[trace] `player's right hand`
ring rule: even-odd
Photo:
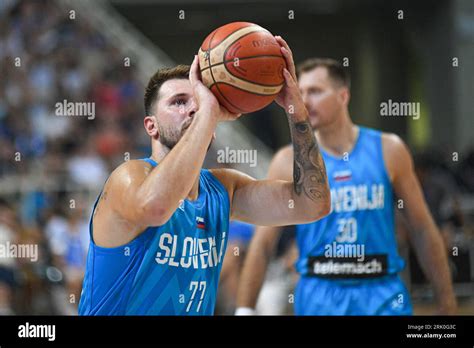
[[[243,114],[234,114],[230,112],[224,107],[220,105],[217,99],[214,95],[202,82],[200,78],[199,67],[199,61],[196,54],[190,69],[189,78],[191,85],[193,89],[195,101],[198,106],[198,112],[200,111],[205,114],[211,117],[215,117],[218,122],[225,121],[230,121],[235,120]]]

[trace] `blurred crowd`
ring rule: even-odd
[[[62,8],[53,0],[26,1],[1,0],[0,7],[0,174],[2,189],[0,240],[21,240],[25,243],[39,243],[41,258],[35,265],[0,258],[0,313],[70,313],[67,304],[77,305],[88,242],[88,221],[91,201],[90,192],[97,194],[111,170],[126,159],[141,156],[149,152],[149,142],[141,124],[143,87],[136,77],[135,68],[85,19]],[[56,104],[66,102],[94,102],[96,117],[58,116]],[[59,303],[45,306],[45,297],[58,298],[50,295],[49,288],[65,290],[62,296],[66,305]]]
[[[2,184],[0,204],[0,244],[10,243],[39,245],[39,254],[37,262],[31,262],[27,259],[0,257],[0,314],[75,314],[79,299],[89,238],[88,227],[92,200],[99,191],[111,170],[128,158],[142,157],[149,154],[149,141],[141,123],[143,87],[137,79],[133,64],[128,66],[117,48],[113,46],[83,18],[71,18],[71,14],[51,0],[28,1],[2,0],[0,5],[0,180]],[[459,233],[472,234],[472,217],[463,210],[463,196],[474,197],[474,152],[459,155],[459,161],[453,161],[433,151],[418,154],[415,161],[424,192],[437,223],[441,226],[447,243],[454,243]],[[246,231],[236,232],[229,245],[224,275],[219,313],[231,314],[235,302],[235,292],[242,261],[251,236],[248,227],[236,226]],[[292,239],[287,237],[276,259],[277,267],[270,274],[268,293],[273,295],[278,287],[285,293],[294,282],[292,262],[295,256]],[[96,114],[95,118],[57,116],[55,105],[64,102],[94,102]],[[276,304],[263,304],[263,311],[268,313]],[[277,312],[287,313],[289,308],[280,308]],[[15,187],[9,190],[6,183]]]

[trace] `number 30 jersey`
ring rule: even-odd
[[[326,166],[331,194],[331,211],[329,215],[316,222],[297,226],[297,243],[301,254],[295,266],[302,276],[313,276],[332,279],[343,282],[355,283],[364,278],[376,278],[399,272],[404,266],[404,260],[398,255],[394,224],[394,205],[392,187],[384,162],[382,147],[381,131],[360,127],[359,136],[352,151],[339,159],[321,151]]]
[[[202,169],[200,174],[198,199],[194,201],[184,200],[166,224],[158,227],[149,227],[135,239],[123,246],[112,248],[104,248],[95,244],[92,237],[92,216],[90,223],[90,233],[91,237],[79,309],[79,315],[213,315],[215,305],[218,282],[226,247],[229,222],[229,198],[226,188],[207,170]],[[146,161],[155,167],[157,163],[147,157]],[[92,214],[97,204],[96,200]]]

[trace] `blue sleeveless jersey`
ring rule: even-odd
[[[79,308],[79,315],[213,315],[215,304],[219,276],[226,247],[229,222],[229,198],[226,188],[207,170],[201,170],[200,174],[198,199],[194,201],[184,200],[166,224],[158,227],[149,227],[135,239],[121,247],[107,248],[98,246],[94,243],[92,233],[92,216],[90,222],[90,233],[91,237],[83,286]],[[146,161],[155,167],[157,163],[147,157]]]
[[[398,255],[394,224],[394,205],[392,187],[384,162],[382,147],[381,132],[371,129],[360,127],[359,135],[353,150],[346,157],[338,158],[321,151],[327,170],[331,196],[331,211],[329,215],[316,222],[296,226],[298,243],[300,255],[295,267],[301,275],[330,279],[340,283],[359,283],[362,279],[377,278],[390,274],[395,274],[404,268],[404,260]]]

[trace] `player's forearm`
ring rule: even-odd
[[[276,233],[272,227],[258,227],[255,231],[255,235],[250,245],[239,280],[239,284],[237,296],[237,307],[255,308],[258,298],[259,293],[263,284],[269,261],[274,251],[274,244],[263,243],[258,237],[258,234],[267,233]]]
[[[437,228],[432,221],[428,226],[416,228],[412,235],[412,239],[418,259],[426,277],[432,284],[441,314],[454,314],[456,310],[456,300],[453,289],[451,275],[449,270],[447,254],[445,246]]]
[[[293,183],[295,202],[298,207],[305,207],[308,212],[319,212],[318,218],[328,214],[330,210],[330,193],[324,161],[320,153],[318,144],[308,119],[306,109],[302,112],[293,114],[288,114],[290,129],[294,152]]]
[[[180,200],[185,198],[190,192],[195,181],[199,174],[210,143],[218,121],[208,113],[203,107],[195,114],[194,119],[186,132],[176,145],[156,168],[147,177],[140,187],[140,195],[145,209],[149,210],[151,214],[158,214],[163,215],[165,219],[172,215],[178,206]]]

